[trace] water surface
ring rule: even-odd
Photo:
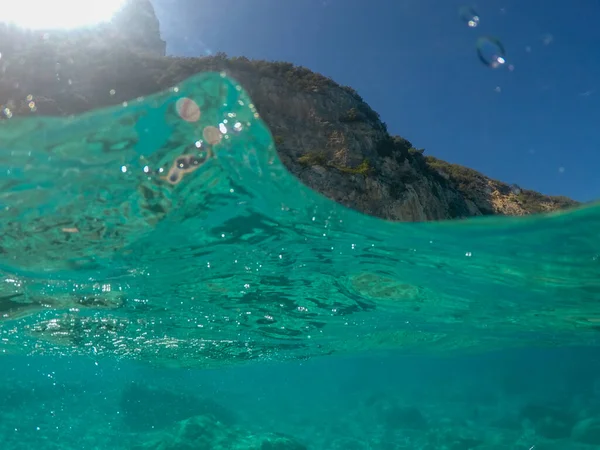
[[[0,429],[15,448],[31,448],[29,438],[52,440],[56,429],[75,442],[82,431],[46,410],[49,403],[75,396],[83,409],[93,403],[94,420],[117,427],[104,442],[93,432],[85,448],[130,448],[120,427],[130,425],[128,439],[150,431],[122,422],[122,399],[149,394],[130,390],[132,378],[146,388],[186,390],[208,374],[222,373],[204,386],[221,408],[250,417],[243,425],[294,434],[310,448],[526,448],[558,440],[561,449],[581,448],[571,436],[579,421],[600,417],[593,357],[600,335],[600,208],[596,206],[526,218],[491,217],[439,223],[392,223],[349,210],[304,187],[279,161],[270,133],[242,87],[221,73],[198,75],[163,93],[74,117],[13,119],[0,123],[0,196],[2,236],[0,243],[0,348],[3,370],[11,375],[16,391],[1,397],[8,405],[26,391],[30,397],[17,412],[7,411],[6,424],[28,415],[31,424],[17,433],[11,425]],[[521,413],[540,391],[515,361],[544,361],[566,361],[572,353],[587,390],[576,395],[573,374],[554,374],[564,392],[529,418]],[[355,411],[342,427],[354,430],[302,431],[277,400],[277,389],[285,389],[288,403],[314,403],[334,389],[329,411]],[[513,413],[517,425],[494,438],[482,431],[494,418],[503,419]],[[480,433],[462,442],[431,430],[456,429],[455,419]],[[471,394],[486,406],[477,413],[486,426],[466,425]],[[509,388],[488,367],[499,367],[494,352],[507,352]],[[479,369],[486,371],[488,393],[476,393],[467,388]],[[192,417],[216,417],[191,407],[164,429]],[[46,419],[63,423],[45,434],[33,424]],[[259,448],[238,440],[235,445],[209,443],[207,448]],[[554,420],[548,427],[565,431],[552,434],[535,425],[537,421]],[[551,415],[564,408],[578,410],[567,419]],[[78,407],[70,404],[62,411],[73,420]],[[411,388],[398,391],[397,383],[405,376]],[[522,433],[528,436],[521,444],[505,447]],[[579,408],[571,402],[586,397],[586,407]],[[554,407],[554,401],[567,401],[568,407]],[[220,398],[216,378],[227,393]],[[340,443],[343,435],[359,443]],[[383,382],[382,373],[395,374]]]

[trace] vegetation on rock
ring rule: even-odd
[[[458,189],[466,198],[476,201],[482,194],[484,190],[494,190],[501,194],[511,198],[515,202],[525,211],[530,214],[545,212],[550,210],[561,209],[576,206],[578,203],[564,196],[547,196],[531,190],[519,189],[516,190],[507,184],[496,180],[491,179],[472,169],[457,164],[453,164],[443,161],[431,156],[426,156],[425,159],[428,167],[433,170],[446,179]]]
[[[364,159],[359,165],[355,167],[351,167],[337,166],[337,168],[343,172],[350,174],[367,176],[371,173],[372,169],[368,159]]]
[[[303,166],[308,167],[317,165],[320,166],[327,166],[327,161],[326,156],[324,152],[308,152],[298,158],[298,162]]]

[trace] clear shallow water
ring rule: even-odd
[[[276,438],[259,433],[288,432],[309,448],[550,448],[586,448],[576,427],[600,428],[597,348],[600,336],[600,208],[594,207],[537,217],[480,219],[443,223],[408,224],[387,222],[345,209],[303,186],[280,164],[270,135],[241,86],[218,73],[193,77],[170,91],[114,108],[65,119],[11,119],[0,124],[0,194],[2,234],[0,245],[0,349],[5,376],[3,435],[14,449],[45,441],[46,448],[120,448],[182,448],[184,436],[207,448],[274,448]],[[139,414],[150,410],[147,399],[160,406],[153,420]],[[206,429],[221,430],[225,441],[207,437]],[[195,121],[193,103],[181,104],[181,98],[192,99],[202,112]],[[198,400],[189,393],[196,385],[201,392]],[[511,422],[512,426],[492,424],[495,419]],[[57,438],[73,444],[56,447]],[[139,426],[153,422],[154,430]]]

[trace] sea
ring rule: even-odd
[[[0,450],[196,450],[200,449],[303,450],[586,450],[600,449],[600,207],[596,205],[526,217],[484,217],[428,223],[391,222],[347,209],[303,185],[279,160],[272,136],[244,88],[224,73],[203,73],[154,95],[70,117],[13,117],[0,124]]]

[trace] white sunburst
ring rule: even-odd
[[[11,23],[23,28],[48,30],[61,29],[71,29],[89,26],[108,21],[122,7],[126,0],[0,0],[0,23]]]

